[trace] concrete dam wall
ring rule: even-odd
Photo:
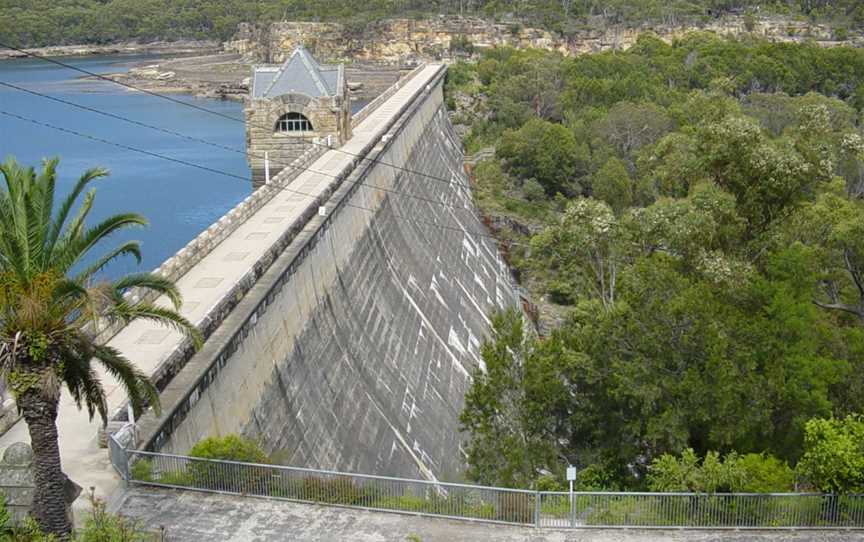
[[[489,332],[489,312],[519,303],[507,268],[477,216],[462,167],[462,148],[443,107],[442,75],[420,92],[369,154],[331,196],[324,216],[315,216],[267,272],[273,281],[257,285],[246,297],[258,298],[254,310],[232,330],[218,331],[210,340],[226,339],[226,348],[197,379],[192,392],[145,439],[145,448],[182,454],[203,437],[239,433],[257,439],[284,464],[403,476],[459,480],[464,467],[458,419],[472,371],[480,364],[479,345]]]

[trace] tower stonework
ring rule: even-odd
[[[252,172],[253,182],[257,187],[265,182],[265,153],[268,158],[271,178],[315,144],[339,146],[351,137],[351,122],[350,103],[343,65],[320,65],[306,49],[301,46],[296,48],[281,66],[255,66],[253,70],[250,96],[245,109],[247,158]]]

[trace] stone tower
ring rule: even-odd
[[[257,66],[253,68],[250,97],[245,110],[247,157],[253,176],[253,183],[257,186],[265,182],[265,151],[269,159],[271,178],[316,142],[326,144],[328,140],[332,146],[340,145],[351,137],[350,105],[343,65],[320,65],[304,47],[298,46],[281,66]]]

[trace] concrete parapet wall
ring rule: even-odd
[[[197,236],[173,256],[164,262],[154,272],[174,281],[186,273],[216,246],[231,234],[241,224],[275,196],[299,174],[325,151],[322,147],[317,146],[306,149],[274,175],[270,185],[261,187],[253,192],[217,221]]]
[[[461,148],[443,107],[442,74],[411,105],[344,183],[328,196],[326,218],[311,212],[306,225],[171,385],[174,391],[162,399],[168,414],[160,420],[142,419],[141,431],[145,447],[183,453],[199,439],[212,435],[239,433],[260,439],[267,451],[289,464],[442,479],[459,479],[464,466],[457,420],[472,371],[480,364],[479,345],[489,329],[488,311],[517,304],[508,270],[475,213],[461,163]],[[423,171],[425,175],[397,169],[386,164]]]

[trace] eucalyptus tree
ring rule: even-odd
[[[98,256],[91,254],[102,242],[120,230],[148,224],[142,216],[130,213],[117,214],[90,226],[88,222],[96,191],[88,185],[109,173],[100,167],[87,170],[74,184],[70,192],[55,205],[57,159],[45,160],[39,173],[8,158],[0,167],[5,184],[0,191],[0,369],[27,425],[34,453],[34,492],[33,515],[41,529],[65,539],[73,528],[65,512],[64,485],[56,424],[63,384],[79,408],[85,407],[92,419],[97,412],[104,422],[107,416],[107,400],[97,367],[118,381],[125,389],[134,411],[139,412],[149,405],[158,408],[158,395],[151,381],[119,351],[94,339],[94,331],[101,327],[145,318],[176,329],[189,336],[197,346],[201,338],[193,325],[176,312],[182,300],[174,283],[153,273],[133,273],[109,282],[98,279],[103,268],[120,257],[134,257],[140,264],[140,247],[137,241],[126,241]],[[174,310],[148,302],[132,303],[131,289],[154,292],[171,300]]]

